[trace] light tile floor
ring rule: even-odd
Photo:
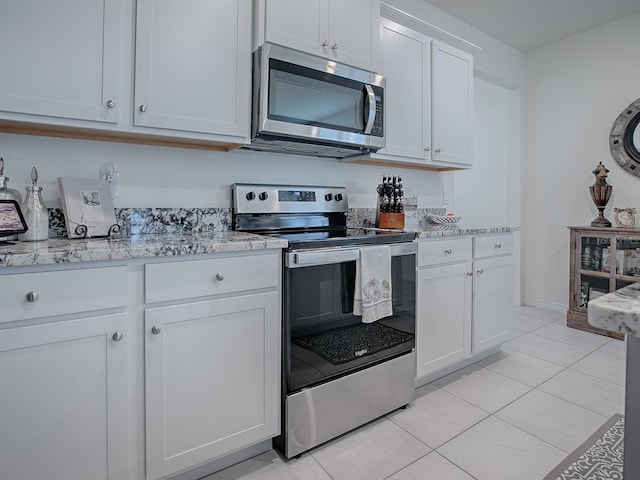
[[[540,480],[605,422],[614,413],[624,413],[624,388],[625,354],[624,342],[567,328],[564,314],[531,307],[519,307],[514,310],[514,337],[503,345],[501,352],[418,389],[416,401],[407,410],[399,410],[312,450],[298,459],[287,461],[273,450],[209,476],[205,480],[526,480]]]

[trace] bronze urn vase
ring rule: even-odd
[[[606,178],[609,171],[600,161],[598,165],[592,172],[595,176],[595,183],[589,187],[591,197],[598,210],[598,217],[591,222],[591,226],[598,227],[611,227],[612,225],[610,221],[605,218],[603,212],[610,198],[613,187],[606,182]]]

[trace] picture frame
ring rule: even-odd
[[[58,181],[68,238],[83,238],[108,237],[113,231],[118,229],[109,183],[104,180],[69,177],[59,177]]]
[[[2,238],[15,235],[25,233],[28,228],[18,202],[14,200],[4,199],[0,199],[0,243],[4,243]]]

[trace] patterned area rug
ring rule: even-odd
[[[544,480],[623,480],[624,428],[624,417],[620,414],[615,414],[597,431],[544,478]]]

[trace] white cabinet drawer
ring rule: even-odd
[[[474,238],[474,258],[481,258],[493,256],[513,254],[513,234],[506,234],[504,235],[498,235]]]
[[[224,257],[212,259],[150,264],[145,265],[145,303],[151,303],[207,296],[277,286],[280,267],[280,261],[279,254],[270,254],[235,257]]]
[[[472,257],[472,242],[471,238],[459,238],[457,239],[450,239],[430,241],[423,241],[418,243],[418,255],[417,266],[428,266],[470,260]]]
[[[2,292],[2,312],[0,322],[6,322],[65,314],[127,306],[127,270],[125,266],[109,267],[18,274],[0,275],[0,292]]]

